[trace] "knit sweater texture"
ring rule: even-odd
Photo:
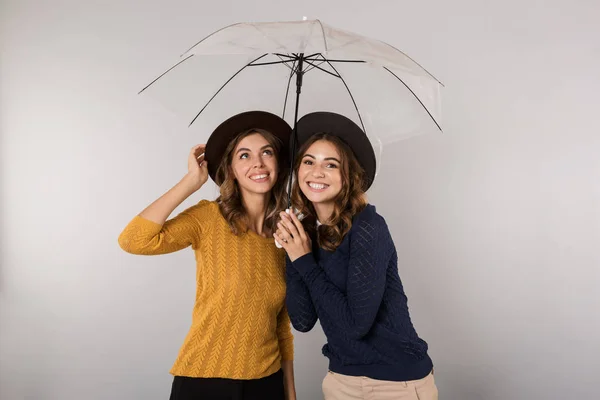
[[[399,274],[397,252],[386,222],[376,211],[373,205],[368,206],[354,217],[352,228],[334,252],[326,251],[318,247],[317,242],[313,237],[313,251],[291,262],[288,257],[286,270],[287,288],[286,303],[293,326],[299,331],[308,332],[319,319],[327,339],[322,353],[329,359],[329,370],[340,374],[392,381],[406,381],[424,378],[432,371],[433,365],[428,353],[428,344],[418,336],[409,315],[407,300]]]
[[[264,238],[250,230],[238,236],[232,233],[217,204],[213,201],[203,200],[161,225],[139,216],[134,217],[120,235],[119,242],[122,249],[130,253],[141,255],[154,255],[170,253],[191,246],[195,254],[196,266],[196,296],[192,313],[191,326],[170,372],[174,375],[191,377],[243,379],[257,379],[271,375],[280,369],[282,360],[293,360],[293,337],[287,311],[285,307],[285,256],[283,250],[277,249],[272,238]]]

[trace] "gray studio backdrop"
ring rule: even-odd
[[[117,247],[117,234],[135,214],[178,181],[185,171],[187,153],[228,110],[216,109],[192,129],[159,106],[135,93],[192,43],[205,34],[233,22],[320,18],[329,24],[385,40],[405,50],[446,83],[443,135],[424,135],[386,147],[377,184],[368,195],[390,226],[399,251],[400,269],[417,331],[429,343],[442,400],[590,399],[598,397],[600,307],[600,125],[598,121],[600,82],[600,7],[596,1],[387,1],[189,1],[1,0],[0,5],[0,219],[0,400],[167,399],[171,381],[168,372],[189,326],[194,294],[194,263],[192,251],[157,257],[134,257]],[[318,325],[310,334],[296,334],[296,378],[299,400],[321,399],[320,385],[328,364],[320,351],[325,339]],[[215,186],[208,185],[176,210],[216,195]]]

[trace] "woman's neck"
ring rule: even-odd
[[[330,220],[334,210],[334,202],[328,202],[326,203],[313,203],[314,208],[317,215],[317,220],[322,224],[327,224]]]
[[[267,211],[268,199],[271,193],[262,194],[245,192],[247,193],[242,193],[241,200],[242,198],[242,204],[246,212],[248,225],[248,228],[255,232],[259,235],[264,236],[263,234],[265,217],[266,209]]]

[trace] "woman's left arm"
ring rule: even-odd
[[[286,400],[296,400],[293,364],[294,352],[294,338],[291,329],[290,319],[285,305],[278,315],[277,324],[277,333],[281,357],[281,364],[284,375],[284,384],[286,397]]]
[[[294,376],[293,360],[288,360],[286,361],[282,361],[282,367],[284,375],[284,379],[285,397],[286,400],[296,400],[296,396]]]

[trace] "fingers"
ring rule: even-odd
[[[284,239],[283,239],[277,232],[273,234],[275,240],[280,246],[286,250],[286,253],[289,249],[289,243]]]
[[[196,150],[195,149],[194,157],[196,161],[200,167],[204,167],[208,164],[207,163],[205,160],[205,155],[204,148],[200,148]]]
[[[302,224],[298,218],[295,213],[291,212],[291,213],[287,215],[290,216],[292,222],[296,228],[299,235],[303,240],[306,240],[306,234]]]
[[[195,146],[194,146],[190,152],[195,155],[193,156],[197,159],[204,158],[205,150],[206,147],[205,144],[200,144]]]
[[[193,147],[190,152],[189,158],[189,162],[191,162],[193,156],[193,158],[200,167],[202,167],[205,160],[205,146],[204,144],[200,144]]]
[[[283,225],[281,221],[277,223],[277,225],[279,229],[277,231],[278,237],[279,237],[284,241],[287,243],[289,240],[293,239],[292,235],[287,231],[287,228]]]
[[[280,213],[282,214],[282,218],[281,222],[292,236],[293,237],[299,237],[299,233],[298,230],[295,225],[290,218],[286,213]]]
[[[206,147],[204,144],[200,144],[195,146],[191,149],[191,153],[196,154],[194,155],[199,155],[203,153],[204,153]]]
[[[283,217],[283,213],[280,214],[280,219],[277,224],[280,230],[285,233],[290,234],[288,235],[293,236],[292,233],[288,227],[285,222],[286,221],[284,215]]]
[[[201,157],[195,160],[195,161],[200,168],[202,168],[206,167],[207,163],[204,159],[204,158],[202,155]]]
[[[277,233],[274,233],[273,236],[275,240],[276,244],[280,245],[281,246],[282,246],[283,240],[280,239]]]

